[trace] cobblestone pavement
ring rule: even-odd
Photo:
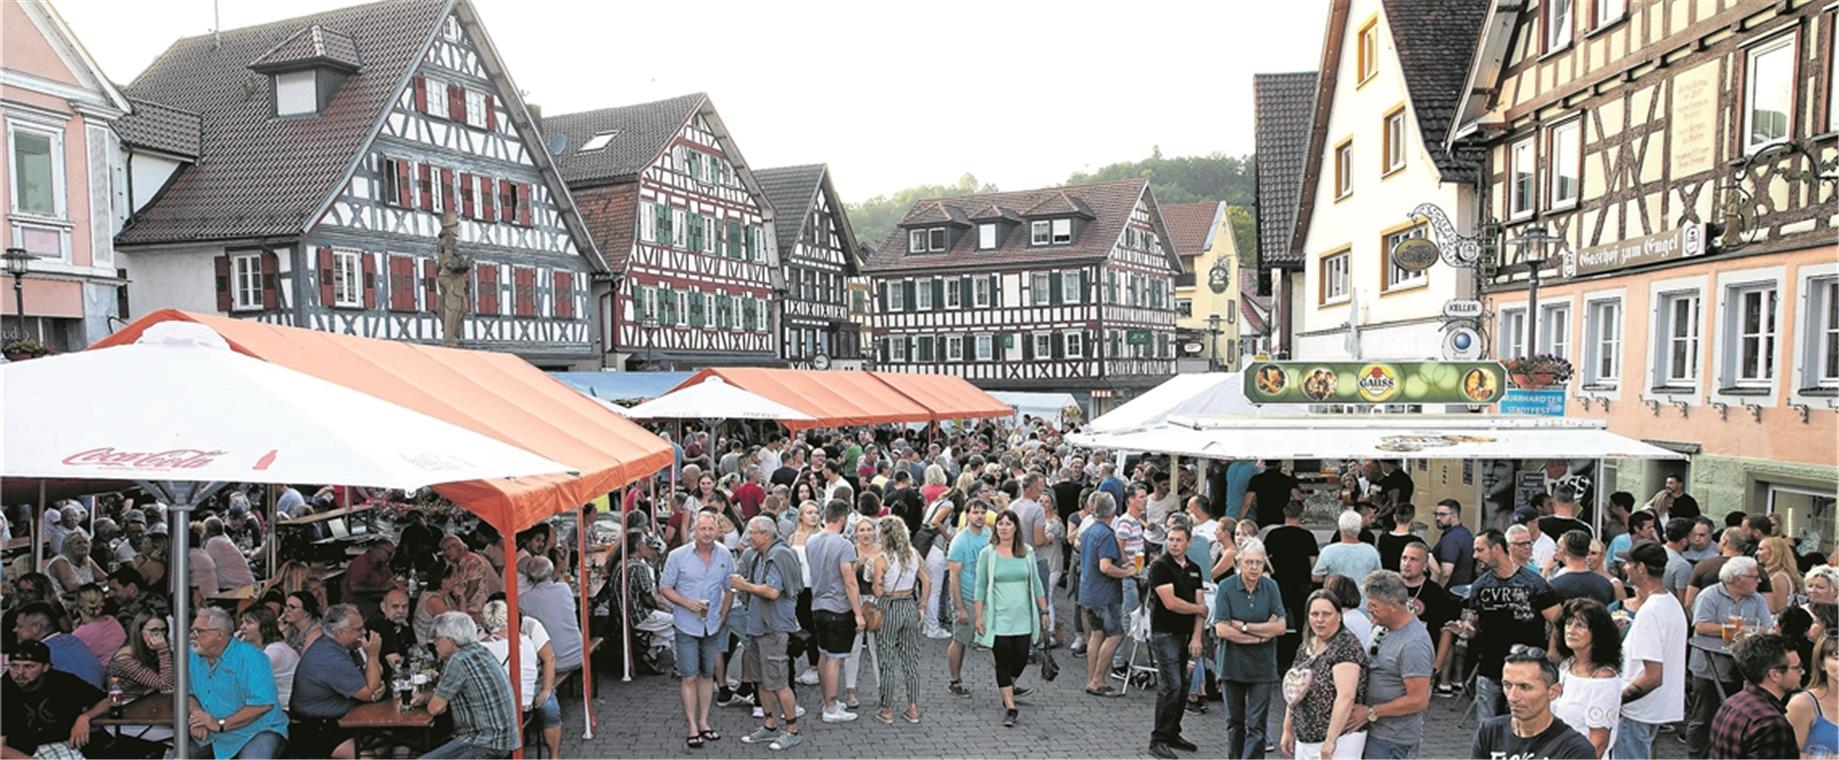
[[[572,758],[727,757],[846,758],[1102,758],[1147,757],[1148,735],[1153,718],[1154,691],[1131,689],[1125,697],[1107,700],[1083,693],[1084,660],[1072,657],[1065,647],[1054,651],[1063,672],[1054,683],[1042,683],[1032,665],[1020,683],[1041,690],[1022,701],[1019,725],[1006,729],[1001,726],[1002,713],[987,655],[968,657],[963,671],[972,699],[949,696],[944,642],[921,638],[922,723],[885,725],[874,719],[877,692],[874,670],[864,662],[859,682],[860,717],[852,723],[826,724],[819,721],[820,691],[817,686],[798,686],[799,702],[809,711],[801,722],[804,744],[782,753],[743,744],[738,739],[759,725],[745,707],[715,707],[712,721],[724,738],[697,751],[686,748],[676,680],[662,676],[645,676],[621,683],[616,676],[605,677],[596,700],[600,729],[592,739],[582,739],[583,716],[579,700],[564,700],[564,756]],[[1476,721],[1464,717],[1464,704],[1459,699],[1434,697],[1426,715],[1426,737],[1418,756],[1425,758],[1468,758]],[[1202,747],[1194,758],[1224,757],[1225,716],[1220,703],[1210,703],[1208,713],[1186,715],[1183,734]],[[1655,757],[1686,757],[1676,734],[1662,733]],[[1273,742],[1281,726],[1281,696],[1276,697],[1270,714]]]

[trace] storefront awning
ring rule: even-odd
[[[1068,436],[1075,445],[1116,450],[1167,453],[1211,459],[1330,459],[1353,458],[1510,459],[1568,458],[1641,459],[1683,459],[1680,454],[1608,431],[1601,420],[1485,415],[1319,415],[1198,417],[1173,416],[1162,426],[1125,433],[1085,433]]]
[[[786,428],[794,430],[816,427],[836,427],[931,421],[934,417],[930,410],[869,373],[857,371],[812,371],[758,368],[711,368],[700,371],[676,387],[681,388],[696,384],[710,376],[717,376],[732,385],[809,415],[813,421],[785,421]],[[720,419],[722,411],[711,409],[706,416]]]
[[[932,414],[931,421],[1012,416],[1014,412],[1011,407],[960,377],[947,375],[931,374],[874,372],[869,373],[929,410]]]
[[[511,354],[455,349],[335,334],[174,310],[161,310],[143,317],[95,345],[101,347],[134,342],[150,325],[175,320],[198,322],[218,333],[235,351],[318,377],[451,423],[577,469],[580,475],[550,475],[518,479],[453,483],[435,487],[436,491],[507,534],[578,506],[670,464],[671,448],[663,441]],[[122,393],[133,393],[132,379],[123,382]],[[326,415],[340,415],[340,410],[328,409]]]

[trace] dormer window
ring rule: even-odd
[[[930,228],[909,230],[909,252],[914,253],[941,252],[947,251],[947,236],[945,227],[934,227]]]
[[[1070,244],[1072,240],[1072,220],[1067,217],[1057,219],[1032,221],[1031,226],[1031,245],[1037,246]]]
[[[1044,220],[1031,222],[1031,245],[1038,246],[1049,244],[1050,239],[1050,222]]]
[[[978,250],[992,250],[996,248],[998,243],[997,224],[993,223],[979,223],[978,228]]]
[[[284,73],[275,75],[276,113],[281,116],[288,116],[317,113],[318,108],[318,92],[316,71],[312,70],[304,70]]]
[[[270,76],[273,87],[273,109],[277,116],[296,116],[316,114],[325,108],[346,78],[362,69],[363,61],[354,41],[345,34],[314,24],[299,30],[268,50],[247,66],[252,70]]]

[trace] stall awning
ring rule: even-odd
[[[1098,433],[1116,433],[1153,428],[1163,424],[1171,415],[1194,414],[1232,414],[1259,416],[1263,413],[1245,398],[1241,373],[1189,373],[1175,376],[1091,421],[1086,429]]]
[[[710,376],[720,377],[730,384],[809,415],[814,421],[786,421],[784,425],[793,430],[815,427],[837,427],[906,422],[923,422],[933,419],[932,412],[867,372],[853,371],[812,371],[759,368],[711,368],[700,371],[676,387],[681,388],[696,384]],[[710,410],[708,416],[720,418],[720,410]]]
[[[869,373],[929,410],[933,421],[1013,416],[1011,407],[960,377],[935,374],[873,372]]]
[[[579,505],[671,464],[671,449],[664,441],[604,408],[514,355],[356,337],[174,310],[161,310],[143,317],[95,345],[101,347],[134,342],[150,325],[175,320],[198,322],[219,333],[233,350],[333,382],[451,423],[570,466],[581,474],[541,476],[510,481],[472,481],[438,486],[435,490],[507,534]]]
[[[613,402],[639,402],[662,396],[691,376],[692,372],[549,372],[550,376],[594,397]]]
[[[1075,445],[1116,450],[1158,452],[1213,459],[1320,459],[1367,458],[1500,459],[1580,458],[1683,459],[1680,454],[1608,431],[1601,420],[1481,415],[1418,415],[1269,416],[1259,417],[1171,417],[1166,424],[1150,429],[1121,433],[1085,433],[1068,436]]]

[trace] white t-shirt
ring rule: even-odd
[[[519,648],[521,679],[521,694],[523,705],[526,710],[532,707],[541,668],[538,655],[538,648],[526,634],[519,637]],[[508,673],[509,639],[488,639],[480,642],[502,666],[506,667]]]
[[[1532,550],[1531,569],[1536,573],[1540,573],[1547,563],[1556,552],[1556,544],[1550,537],[1540,531],[1534,539]]]
[[[1609,746],[1614,746],[1618,731],[1620,710],[1621,679],[1616,677],[1590,678],[1575,676],[1565,667],[1560,668],[1561,695],[1551,703],[1550,708],[1554,716],[1588,739],[1591,728],[1603,728],[1609,731]]]
[[[1635,680],[1644,670],[1646,661],[1661,662],[1663,674],[1661,684],[1646,695],[1622,706],[1621,715],[1640,722],[1652,724],[1670,723],[1684,719],[1687,672],[1687,619],[1681,603],[1670,594],[1650,596],[1637,612],[1623,643],[1624,658],[1621,671],[1624,685]]]
[[[300,656],[294,649],[282,641],[275,641],[262,649],[270,662],[277,690],[277,697],[282,710],[290,710],[292,686]]]
[[[1145,516],[1145,538],[1152,543],[1162,544],[1166,543],[1165,528],[1168,514],[1178,510],[1180,506],[1180,496],[1172,490],[1161,499],[1152,498],[1146,503]]]

